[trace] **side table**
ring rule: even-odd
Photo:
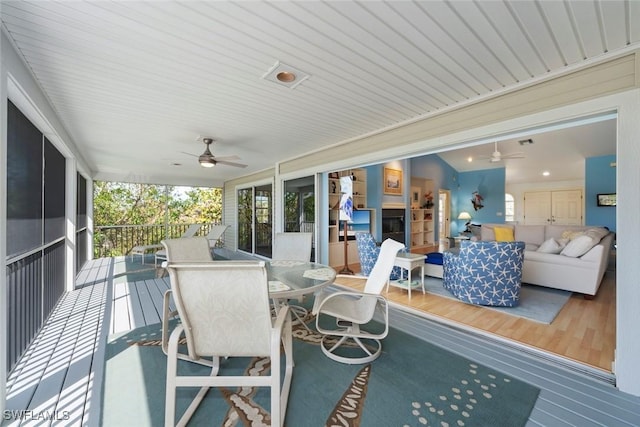
[[[465,235],[458,235],[460,236],[455,236],[449,237],[449,248],[453,248],[459,246],[459,242],[463,240],[470,240],[470,237]]]
[[[394,266],[397,266],[403,269],[403,272],[399,281],[393,281],[387,280],[387,293],[389,288],[389,285],[408,290],[408,296],[411,300],[411,291],[413,287],[417,287],[419,285],[413,285],[411,278],[411,270],[419,266],[421,270],[421,278],[420,282],[423,294],[425,294],[424,279],[424,268],[426,256],[427,255],[410,253],[398,253],[394,262]],[[407,270],[407,276],[406,283],[404,280],[404,269]]]

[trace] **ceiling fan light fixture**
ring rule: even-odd
[[[215,166],[216,164],[215,160],[214,160],[211,158],[204,158],[204,155],[199,157],[199,162],[201,166],[207,168],[211,168]]]
[[[214,138],[203,138],[202,140],[206,146],[205,150],[203,154],[199,156],[199,162],[201,166],[207,168],[211,168],[215,166],[216,162],[210,150],[210,144],[214,142]]]
[[[229,160],[239,159],[239,157],[235,156],[217,157],[213,155],[210,149],[211,144],[217,141],[213,138],[209,137],[199,137],[195,140],[202,141],[206,146],[205,151],[199,156],[187,153],[185,153],[193,156],[198,157],[198,161],[201,167],[208,168],[212,168],[219,164],[223,165],[244,168],[248,165],[233,162]]]

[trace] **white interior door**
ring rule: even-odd
[[[524,198],[524,223],[527,225],[542,225],[551,224],[551,191],[539,191],[537,192],[526,192]]]
[[[439,190],[439,207],[438,212],[439,238],[439,242],[444,242],[448,241],[447,239],[450,234],[450,199],[450,191],[446,190]]]
[[[524,206],[524,223],[528,225],[543,225],[547,224],[568,225],[582,225],[582,190],[556,190],[552,191],[547,191],[529,192],[525,193]]]
[[[566,191],[555,191],[551,192],[551,204],[552,208],[551,213],[551,221],[553,224],[564,225],[582,225],[582,190],[568,190]]]

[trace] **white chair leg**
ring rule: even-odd
[[[179,421],[176,425],[176,427],[185,427],[193,415],[211,387],[203,386],[200,390],[187,409]],[[216,376],[215,375],[212,370],[212,376]]]
[[[321,342],[321,349],[326,356],[338,362],[346,364],[362,364],[372,362],[380,356],[382,348],[382,345],[380,340],[368,338],[369,340],[376,344],[375,352],[371,352],[360,340],[353,337],[343,337],[330,349],[327,348],[325,344],[325,339],[333,336],[325,335]],[[354,341],[363,349],[367,356],[359,357],[347,357],[336,354],[336,350],[349,338],[354,338]]]
[[[165,427],[173,427],[175,420],[176,387],[177,365],[177,352],[179,339],[183,329],[179,324],[171,335],[168,345],[167,368],[165,411]]]

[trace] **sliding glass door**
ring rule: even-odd
[[[310,232],[314,234],[311,259],[315,261],[315,188],[313,176],[284,181],[284,232]]]
[[[261,255],[270,258],[272,251],[271,245],[272,235],[273,211],[273,192],[271,183],[266,185],[239,189],[237,193],[238,215],[238,249],[253,254]]]
[[[273,214],[273,193],[271,184],[255,188],[255,222],[256,226],[255,241],[255,253],[270,258],[272,254],[272,250]]]

